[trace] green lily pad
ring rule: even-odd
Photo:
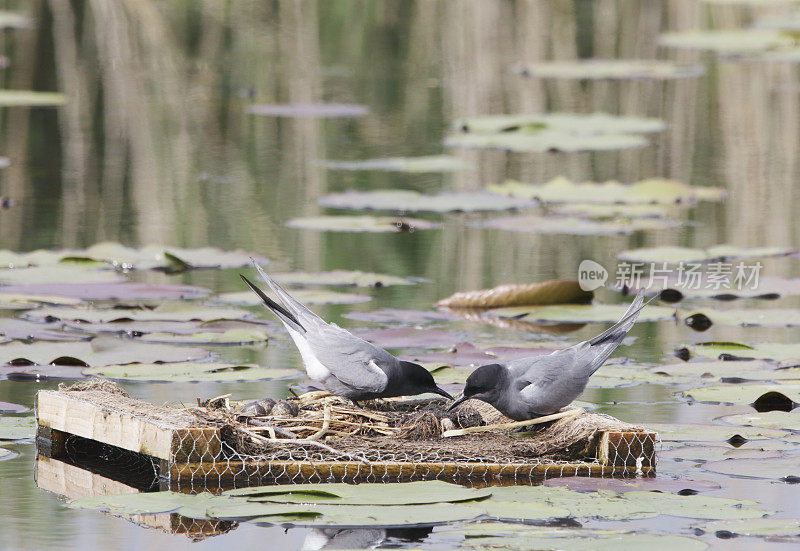
[[[759,343],[751,345],[745,345],[740,343],[711,341],[703,343],[697,343],[687,347],[694,354],[706,357],[718,357],[722,354],[751,359],[765,359],[779,361],[800,359],[800,344],[786,343]]]
[[[754,282],[748,283],[746,279],[749,272],[741,271],[741,277],[737,280],[738,273],[738,263],[733,267],[728,281],[714,282],[710,277],[714,274],[709,271],[697,272],[696,279],[690,278],[685,273],[680,281],[677,274],[668,275],[666,279],[659,277],[647,282],[647,292],[651,294],[667,289],[679,291],[684,297],[699,298],[711,298],[721,300],[731,300],[741,298],[775,298],[792,295],[800,295],[800,279],[771,276],[760,276],[755,286]],[[635,286],[629,286],[635,293]]]
[[[336,170],[346,170],[350,171],[369,170],[415,173],[446,172],[458,171],[472,168],[471,164],[458,157],[447,155],[433,155],[431,156],[409,157],[394,157],[362,160],[358,161],[325,161],[320,164],[326,168]]]
[[[391,275],[345,270],[335,270],[328,272],[309,273],[305,272],[295,272],[271,274],[272,278],[283,284],[307,286],[311,285],[336,286],[381,287],[393,285],[414,285],[413,281],[405,278]]]
[[[518,64],[511,67],[512,72],[525,77],[547,79],[592,80],[665,80],[700,77],[704,72],[703,67],[699,65],[682,65],[665,61],[630,59],[579,59],[568,61],[558,61]]]
[[[43,323],[37,323],[15,318],[0,318],[0,334],[8,339],[21,340],[73,341],[88,340],[92,337],[82,332],[65,330],[64,323],[59,322]]]
[[[800,380],[800,367],[779,368],[776,363],[760,360],[751,361],[725,361],[681,363],[650,368],[652,372],[665,374],[683,381],[700,380],[710,381],[726,378],[732,378],[757,381]]]
[[[783,308],[759,309],[752,308],[748,309],[706,310],[702,311],[713,323],[723,325],[743,326],[784,327],[793,327],[800,326],[800,309]]]
[[[292,289],[288,291],[299,301],[304,304],[309,305],[342,304],[355,304],[370,301],[371,297],[364,295],[352,293],[346,293],[320,289]],[[261,305],[262,301],[256,294],[249,290],[237,292],[224,293],[215,297],[215,299],[226,303],[253,306]],[[276,298],[272,292],[265,291],[267,295]]]
[[[735,435],[741,436],[748,440],[760,440],[784,437],[788,432],[780,430],[754,427],[740,427],[716,425],[664,423],[647,423],[648,428],[658,433],[662,441],[669,442],[725,442]]]
[[[5,107],[43,107],[60,106],[66,104],[67,100],[66,95],[55,92],[16,90],[5,89],[0,91],[0,106]]]
[[[47,297],[56,297],[62,300],[113,300],[117,301],[156,300],[195,298],[207,295],[210,291],[202,287],[184,285],[162,284],[149,284],[133,282],[121,282],[117,283],[64,283],[26,284],[0,287],[0,301],[4,300],[4,295],[27,295]]]
[[[604,113],[581,114],[573,113],[541,113],[537,114],[523,114],[480,116],[457,120],[452,126],[463,133],[506,133],[510,134],[515,132],[536,134],[544,130],[550,130],[580,136],[658,133],[665,129],[665,123],[658,119],[611,115]]]
[[[36,433],[36,421],[34,417],[30,416],[24,417],[3,415],[5,416],[0,416],[0,441],[13,441],[34,438]]]
[[[574,135],[564,132],[543,130],[538,133],[511,132],[505,133],[454,133],[447,136],[444,141],[445,147],[473,149],[496,149],[512,152],[537,152],[541,153],[562,152],[611,151],[646,147],[649,143],[647,139],[638,135],[620,134]]]
[[[14,294],[0,293],[0,309],[24,309],[35,308],[44,304],[71,305],[76,305],[81,303],[80,299],[64,297],[40,295],[20,294]]]
[[[87,269],[87,267],[70,265],[51,265],[49,266],[38,266],[0,269],[0,284],[9,285],[39,284],[65,282],[90,284],[118,282],[124,279],[122,275],[112,270]]]
[[[624,184],[614,181],[599,183],[590,182],[576,183],[565,178],[559,177],[544,184],[538,185],[526,184],[515,181],[508,181],[502,184],[488,185],[487,190],[493,193],[548,203],[585,203],[608,204],[659,204],[690,203],[702,200],[719,201],[727,195],[723,188],[703,187],[694,187],[677,181],[658,178],[647,179],[631,184]]]
[[[425,230],[438,228],[438,224],[423,219],[388,217],[378,217],[367,215],[356,216],[342,215],[332,215],[330,216],[317,216],[291,219],[287,223],[287,227],[320,231],[329,231],[359,233],[412,233],[418,230]]]
[[[472,547],[488,544],[487,549],[505,549],[512,550],[530,548],[531,544],[536,549],[542,551],[638,551],[642,549],[652,549],[665,548],[674,551],[701,551],[707,548],[707,544],[699,539],[683,536],[656,534],[626,533],[611,533],[609,534],[566,534],[561,537],[532,537],[528,535],[517,537],[506,537],[499,541],[484,541],[473,539],[468,540],[466,544]],[[584,528],[579,532],[585,532]]]
[[[280,503],[313,503],[337,505],[384,505],[388,506],[403,505],[416,505],[438,503],[452,503],[485,499],[491,495],[491,489],[473,489],[441,481],[425,481],[421,482],[373,484],[360,484],[356,485],[340,483],[312,484],[300,484],[252,487],[226,491],[222,495],[247,497],[249,501],[258,501]]]
[[[699,402],[729,403],[745,405],[754,403],[760,397],[769,392],[777,392],[787,397],[796,403],[800,403],[800,384],[777,384],[743,384],[712,386],[690,389],[683,392],[684,396],[690,397]]]
[[[719,446],[695,446],[681,446],[665,451],[659,452],[659,458],[676,459],[683,461],[704,462],[717,461],[729,458],[748,457],[781,457],[780,451],[774,450],[766,450],[758,448],[746,448],[743,446],[738,448]],[[762,443],[765,441],[757,441],[757,443]],[[781,447],[785,448],[788,446],[784,445]]]
[[[250,328],[241,327],[222,331],[205,331],[189,334],[166,332],[154,332],[135,339],[140,342],[175,344],[232,345],[241,345],[268,342],[269,336],[266,331],[254,327]]]
[[[145,321],[206,321],[220,319],[241,319],[252,316],[252,313],[245,310],[207,306],[183,302],[163,303],[154,308],[104,308],[106,309],[88,307],[82,308],[53,307],[41,308],[27,313],[26,317],[32,320],[56,319],[63,320],[80,320],[92,323],[105,323],[120,320]]]
[[[757,412],[750,413],[731,415],[720,418],[721,421],[734,425],[750,426],[772,428],[777,429],[800,430],[800,417],[797,413],[781,411],[771,411],[759,413]]]
[[[523,502],[511,501],[501,501],[493,499],[481,504],[485,508],[488,515],[493,518],[508,521],[528,521],[545,520],[551,518],[558,518],[570,516],[570,511],[566,508],[546,502],[539,502],[527,501]]]
[[[493,218],[475,224],[476,226],[509,231],[546,234],[589,235],[627,235],[637,231],[658,230],[674,227],[675,223],[666,219],[646,218],[621,219],[613,220],[596,220],[567,216],[545,216],[533,214]]]
[[[750,519],[746,520],[736,519],[722,520],[711,522],[707,522],[695,526],[707,532],[712,533],[723,531],[745,536],[767,537],[792,536],[800,536],[800,519],[796,518],[763,518],[761,519]]]
[[[97,337],[91,341],[71,342],[35,342],[30,344],[15,342],[0,345],[0,364],[19,363],[23,361],[28,364],[43,365],[53,364],[60,365],[75,365],[98,366],[138,362],[177,362],[199,360],[209,356],[208,352],[200,348],[131,342],[110,337]]]
[[[727,245],[718,245],[705,249],[699,249],[667,246],[663,247],[633,249],[621,252],[616,256],[621,260],[632,262],[665,262],[675,264],[682,262],[694,262],[705,263],[754,258],[778,256],[785,256],[797,252],[793,249],[781,247],[758,247],[750,248]]]
[[[489,310],[486,315],[502,317],[520,317],[528,321],[533,321],[543,323],[615,323],[625,315],[628,305],[622,304],[618,305],[602,304],[576,304],[572,305],[524,306],[505,307]],[[675,310],[672,308],[655,306],[651,305],[642,310],[638,322],[659,321],[673,318]]]
[[[794,45],[795,41],[791,36],[772,30],[746,29],[728,30],[683,31],[661,34],[658,38],[658,44],[663,47],[680,49],[705,50],[716,52],[722,54],[741,54],[766,51]]]
[[[350,191],[322,196],[318,201],[320,205],[333,208],[357,210],[373,210],[393,212],[484,212],[523,209],[531,206],[531,202],[480,192],[454,192],[429,195],[410,190],[376,190],[362,192]]]
[[[136,515],[153,514],[178,511],[185,507],[196,513],[205,507],[220,501],[227,502],[227,499],[214,496],[208,492],[203,492],[195,495],[168,491],[156,492],[134,493],[111,495],[106,494],[75,499],[66,503],[69,508],[105,511],[113,514]],[[201,518],[200,515],[192,518]],[[205,516],[204,511],[201,516]]]
[[[757,508],[758,503],[754,501],[733,499],[700,495],[689,495],[685,496],[655,491],[631,491],[622,494],[624,499],[639,503],[644,507],[673,516],[689,518],[720,519],[756,519],[772,512]]]
[[[268,368],[250,364],[204,363],[198,362],[181,362],[175,363],[113,365],[84,369],[83,374],[119,380],[142,381],[186,382],[203,381],[226,382],[264,380],[292,377],[300,375],[298,371],[291,369]]]
[[[755,478],[774,479],[781,479],[789,477],[795,478],[800,477],[800,464],[795,456],[779,458],[739,458],[727,459],[720,461],[706,463],[701,467],[705,470],[721,474]]]
[[[668,218],[677,216],[679,206],[659,204],[606,204],[594,203],[590,204],[574,203],[557,203],[547,207],[550,212],[556,214],[595,219],[636,218]]]

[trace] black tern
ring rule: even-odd
[[[356,336],[333,323],[327,323],[296,300],[264,272],[258,264],[254,262],[259,274],[281,301],[283,306],[275,302],[243,275],[242,279],[261,299],[267,308],[275,314],[283,324],[300,352],[308,377],[322,384],[331,393],[355,401],[430,393],[435,393],[453,400],[452,396],[437,386],[433,377],[428,370],[417,364],[400,360],[388,352]]]
[[[600,368],[624,339],[633,326],[640,312],[644,307],[644,295],[640,291],[620,321],[596,337],[573,346],[550,354],[518,359],[504,364],[493,364],[481,366],[471,373],[467,379],[463,395],[449,406],[450,410],[469,398],[479,399],[490,404],[506,416],[517,421],[523,421],[557,412],[581,395],[585,388],[591,375]]]

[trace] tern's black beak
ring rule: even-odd
[[[468,396],[464,396],[462,395],[461,397],[457,399],[448,407],[447,411],[450,411],[469,398]]]
[[[440,395],[452,400],[454,399],[452,395],[437,386],[433,392]]]

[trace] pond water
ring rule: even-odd
[[[800,247],[800,227],[795,223],[800,179],[800,92],[796,62],[761,58],[770,45],[736,54],[747,39],[734,37],[720,52],[659,47],[658,34],[685,30],[749,28],[760,20],[795,21],[787,2],[765,7],[687,0],[641,3],[624,0],[532,2],[488,0],[437,2],[294,1],[116,2],[42,2],[3,2],[31,16],[31,27],[7,30],[0,39],[5,88],[61,91],[68,103],[52,108],[11,107],[0,110],[0,154],[10,161],[0,172],[0,195],[14,202],[0,213],[0,248],[18,252],[40,249],[81,249],[107,240],[135,247],[151,244],[249,250],[269,259],[269,272],[355,270],[415,278],[415,285],[338,289],[368,295],[367,303],[314,306],[323,317],[349,328],[395,327],[404,324],[356,321],[345,314],[392,308],[426,311],[454,292],[558,278],[576,279],[580,262],[590,258],[608,269],[613,284],[620,252],[647,247]],[[412,214],[441,226],[409,233],[342,233],[286,227],[288,220],[324,214],[361,214],[319,206],[320,196],[351,190],[477,191],[510,179],[540,184],[562,176],[575,182],[616,180],[627,183],[655,177],[728,191],[723,201],[702,201],[670,213],[669,225],[625,234],[522,232],[480,227],[477,223],[496,214]],[[240,524],[234,531],[197,542],[96,512],[68,509],[56,495],[38,489],[34,479],[35,446],[23,441],[5,446],[19,455],[0,462],[0,491],[5,507],[0,533],[2,549],[117,549],[212,547],[315,549],[324,546],[444,549],[507,545],[501,540],[473,543],[456,530],[365,530],[349,534]],[[492,149],[445,148],[442,144],[455,120],[494,113],[595,112],[662,119],[666,129],[646,136],[646,147],[598,152],[509,152]],[[720,423],[719,416],[754,412],[750,406],[692,403],[679,392],[705,383],[700,379],[682,385],[647,382],[612,388],[589,387],[581,399],[622,420],[637,423]],[[679,321],[641,322],[631,331],[632,343],[615,354],[648,366],[677,364],[673,350],[702,341],[797,343],[800,331],[777,316],[774,328],[717,323],[701,335]],[[702,76],[660,79],[583,80],[526,78],[509,70],[512,64],[588,57],[665,60],[702,70]],[[731,476],[703,470],[701,462],[662,457],[658,477],[711,481],[722,486],[704,495],[754,501],[779,517],[800,518],[798,486],[774,479]],[[242,382],[123,382],[130,394],[155,403],[186,403],[231,392],[235,399],[283,397],[302,378]],[[798,538],[734,538],[696,530],[697,519],[665,515],[637,520],[580,519],[583,528],[691,536],[713,548],[796,548]],[[601,332],[607,325],[592,324],[558,336],[536,329],[509,329],[474,321],[434,321],[424,327],[447,329],[460,339],[488,346],[525,342],[572,344]],[[303,370],[297,351],[278,324],[269,327],[269,344],[212,348],[220,360]],[[328,168],[322,162],[445,154],[459,157],[469,168],[452,172],[353,171]],[[243,291],[238,269],[192,270],[176,275],[144,270],[127,274],[135,282],[200,285],[216,293]],[[369,112],[353,117],[265,116],[248,112],[252,104],[338,103],[364,105]],[[796,295],[773,300],[694,300],[680,306],[682,314],[719,309],[798,308]],[[57,387],[58,381],[0,381],[0,400],[32,408],[36,390]],[[797,277],[800,262],[794,256],[762,259],[761,276]],[[792,443],[772,439],[747,444],[797,457],[797,435]],[[598,303],[624,302],[619,293],[605,286],[594,294]],[[536,547],[525,539],[507,541],[510,548]],[[266,311],[253,307],[259,318],[274,322]],[[713,440],[700,446],[734,447]]]

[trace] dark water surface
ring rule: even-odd
[[[12,161],[0,174],[0,195],[12,198],[17,205],[0,213],[0,247],[17,251],[87,246],[100,241],[249,250],[269,257],[271,271],[353,269],[424,278],[417,286],[368,289],[372,302],[316,309],[348,328],[368,325],[340,317],[343,313],[388,307],[426,309],[455,291],[556,278],[575,278],[579,262],[587,257],[613,268],[617,252],[630,248],[667,245],[800,246],[800,225],[795,223],[798,206],[800,106],[796,65],[755,63],[657,47],[656,34],[670,30],[745,26],[758,14],[745,7],[709,6],[692,1],[634,2],[626,0],[515,2],[492,0],[414,1],[172,1],[65,2],[55,0],[2,3],[28,11],[38,22],[33,29],[8,31],[0,37],[0,52],[10,59],[0,76],[8,88],[58,90],[68,94],[69,104],[59,109],[3,109],[0,113],[0,153]],[[581,181],[632,181],[655,176],[728,189],[727,201],[694,206],[677,228],[607,237],[515,233],[473,228],[471,215],[429,216],[444,223],[440,230],[391,235],[311,232],[284,227],[287,219],[326,212],[316,201],[322,194],[350,189],[478,190],[509,178],[540,184],[558,175]],[[509,154],[497,151],[452,151],[477,168],[448,175],[333,171],[320,167],[320,160],[440,154],[447,127],[458,117],[498,113],[594,110],[664,119],[668,128],[643,149],[606,153]],[[0,462],[0,493],[4,505],[0,549],[126,549],[210,547],[288,549],[317,548],[324,537],[308,530],[241,526],[228,534],[195,543],[102,514],[68,509],[52,494],[37,489],[33,480],[34,447],[17,443],[18,457]],[[587,83],[522,79],[506,71],[511,62],[595,57],[670,59],[703,64],[707,73],[700,79]],[[750,408],[685,403],[672,387],[646,384],[617,389],[588,389],[582,400],[601,404],[600,410],[631,422],[705,422]],[[647,364],[673,363],[672,349],[701,340],[796,342],[798,330],[714,327],[701,337],[680,323],[637,324],[634,344],[620,353]],[[693,463],[662,460],[658,476],[696,477],[721,482],[723,489],[710,495],[756,500],[784,516],[800,516],[797,486],[706,473]],[[130,394],[158,403],[231,393],[238,399],[285,395],[292,380],[221,384],[125,383]],[[244,112],[249,103],[343,102],[367,105],[368,116],[343,119],[257,117]],[[299,354],[280,331],[266,347],[230,347],[217,352],[221,358],[300,368]],[[135,280],[202,285],[216,292],[243,291],[237,269],[170,276],[151,272],[134,274]],[[593,325],[566,336],[512,332],[465,322],[454,325],[492,342],[559,339],[574,343],[601,330]],[[689,519],[659,518],[625,523],[590,521],[589,527],[646,529],[692,536]],[[57,384],[1,381],[0,400],[32,405],[35,391]],[[399,547],[449,549],[461,543],[435,531],[422,542],[389,541]],[[766,275],[797,276],[797,259],[764,261]],[[709,533],[700,539],[722,550],[768,544],[754,539],[719,540]],[[607,290],[598,292],[599,301],[616,302],[620,296]],[[757,307],[798,305],[790,298]]]

